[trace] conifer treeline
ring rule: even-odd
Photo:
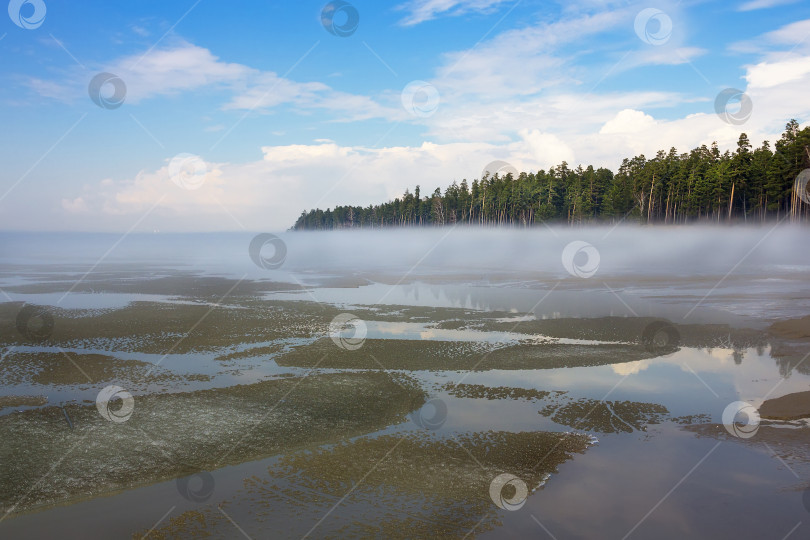
[[[616,174],[606,168],[581,167],[571,170],[566,162],[547,171],[490,176],[486,174],[479,180],[455,182],[442,192],[438,187],[430,196],[423,195],[418,184],[412,194],[407,189],[403,197],[375,206],[338,206],[333,210],[312,210],[301,214],[293,228],[297,230],[370,227],[464,224],[524,226],[542,222],[558,221],[573,224],[598,220],[613,221],[624,219],[646,222],[679,223],[700,220],[722,221],[731,220],[760,221],[782,219],[805,220],[810,218],[810,205],[803,202],[794,186],[801,171],[810,167],[810,127],[800,130],[798,121],[792,120],[772,150],[767,140],[760,148],[753,149],[746,134],[740,135],[735,152],[720,153],[716,144],[679,155],[674,147],[669,152],[661,151],[650,161],[642,155],[624,161]]]

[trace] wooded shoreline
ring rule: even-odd
[[[710,148],[705,145],[681,155],[674,147],[667,152],[661,150],[649,161],[644,155],[624,160],[617,173],[606,168],[578,167],[571,170],[566,162],[546,171],[518,172],[506,164],[495,174],[483,173],[481,179],[451,183],[443,192],[437,187],[430,196],[423,195],[419,186],[392,201],[372,206],[337,206],[333,209],[304,211],[292,228],[296,230],[451,225],[457,224],[529,226],[550,222],[574,224],[627,220],[633,222],[675,224],[695,222],[727,222],[810,221],[810,194],[806,191],[810,173],[810,127],[800,130],[797,120],[791,120],[772,150],[768,140],[754,150],[745,132],[741,134],[735,151],[720,152],[715,142]]]

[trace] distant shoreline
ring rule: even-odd
[[[810,127],[800,130],[797,120],[791,120],[772,151],[768,140],[754,150],[745,132],[740,135],[736,150],[721,153],[716,143],[679,154],[675,148],[660,151],[650,160],[643,155],[624,160],[616,173],[606,168],[589,166],[572,168],[565,161],[545,171],[521,172],[505,161],[493,161],[485,167],[479,179],[455,181],[443,190],[437,188],[427,196],[417,184],[412,194],[407,188],[402,196],[381,204],[362,206],[349,205],[303,211],[292,230],[451,225],[455,224],[523,226],[563,223],[578,225],[595,221],[613,222],[629,220],[644,223],[735,222],[810,221]]]

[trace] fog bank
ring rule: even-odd
[[[643,227],[626,225],[573,228],[561,227],[522,229],[469,228],[393,229],[266,233],[257,239],[257,233],[135,234],[126,235],[78,233],[0,233],[0,265],[29,264],[54,266],[75,265],[166,265],[192,270],[258,278],[281,279],[285,273],[296,272],[326,274],[389,272],[418,276],[433,273],[482,273],[515,272],[553,278],[592,279],[617,275],[657,276],[693,276],[723,274],[777,274],[810,270],[810,252],[807,248],[808,229],[795,226],[659,226]]]

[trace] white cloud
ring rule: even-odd
[[[617,112],[625,109],[652,108],[668,108],[683,102],[683,97],[673,93],[652,92],[570,93],[558,91],[527,98],[485,102],[459,99],[451,103],[443,103],[437,114],[429,119],[428,134],[442,141],[460,140],[506,142],[513,140],[516,133],[526,129],[534,129],[566,138],[597,132],[603,124],[613,118]]]
[[[810,57],[798,57],[794,58],[789,58],[780,62],[763,62],[750,67],[745,77],[751,87],[759,89],[765,89],[780,86],[792,82],[805,79],[810,72]]]
[[[800,0],[751,0],[739,6],[738,11],[750,11],[769,8],[789,4],[795,3]]]
[[[642,360],[638,361],[628,362],[610,365],[613,372],[619,375],[626,376],[637,374],[649,368],[652,364],[652,360]]]
[[[370,97],[336,91],[321,82],[299,83],[279,77],[274,73],[266,73],[254,78],[229,101],[223,108],[227,110],[240,110],[263,111],[282,105],[288,105],[301,110],[319,109],[328,112],[331,119],[344,122],[365,120],[375,118],[382,118],[393,120],[405,118],[405,112],[401,107],[383,106]]]
[[[70,213],[81,213],[88,212],[88,208],[85,200],[81,197],[77,197],[73,199],[62,199],[62,205],[63,209]]]
[[[443,65],[438,68],[434,82],[444,96],[471,95],[483,101],[493,101],[511,97],[532,95],[565,82],[571,83],[577,80],[570,67],[570,58],[559,51],[563,46],[581,41],[614,27],[627,19],[628,13],[604,12],[594,15],[590,15],[549,23],[532,25],[524,28],[506,31],[472,49],[453,52],[445,55]]]
[[[507,148],[518,136],[525,142],[529,133],[540,133],[546,140],[534,146],[559,160],[615,168],[621,158],[641,154],[652,156],[659,150],[674,147],[682,151],[717,141],[721,148],[733,148],[741,132],[746,131],[754,144],[778,138],[788,118],[810,118],[810,106],[802,94],[801,85],[810,82],[810,55],[767,56],[759,64],[746,67],[747,92],[754,101],[754,114],[744,126],[728,125],[714,113],[713,104],[718,89],[708,89],[707,95],[686,95],[673,92],[613,91],[609,93],[576,90],[582,64],[578,58],[566,56],[567,45],[575,42],[577,50],[586,49],[590,37],[625,26],[631,29],[636,7],[583,15],[575,12],[572,18],[505,32],[471,50],[449,53],[432,81],[441,92],[442,102],[437,113],[426,120],[427,134],[439,141],[470,141],[487,142]],[[667,9],[675,24],[672,39],[664,46],[651,46],[640,42],[612,66],[590,67],[591,74],[603,70],[609,76],[644,65],[684,64],[705,53],[703,49],[685,45],[684,18],[675,6]],[[766,35],[767,41],[793,46],[810,31],[807,24],[799,21]],[[702,111],[685,116],[669,112],[681,106],[703,102]]]
[[[292,106],[300,110],[320,109],[328,111],[340,121],[354,121],[372,118],[403,119],[406,112],[400,108],[380,105],[370,97],[340,92],[321,82],[299,82],[280,76],[273,72],[257,70],[242,64],[225,62],[204,48],[182,41],[169,47],[131,56],[124,57],[98,67],[97,72],[108,72],[118,76],[126,85],[126,103],[133,104],[160,96],[174,96],[204,88],[219,87],[231,96],[221,107],[226,110],[266,111],[283,105]],[[26,83],[29,88],[41,96],[67,102],[87,98],[87,72],[77,70],[58,81],[29,78]]]
[[[657,124],[653,117],[644,113],[644,112],[631,109],[624,109],[618,113],[615,117],[604,124],[598,133],[603,134],[618,134],[637,133],[654,128]]]
[[[810,33],[810,19],[791,23],[771,32],[764,34],[766,40],[774,44],[779,44],[794,47],[804,44],[807,46],[807,38]]]
[[[781,46],[787,50],[779,54],[792,53],[796,51],[807,50],[810,46],[807,39],[808,34],[810,34],[810,19],[793,22],[778,29],[761,35],[753,39],[734,43],[729,46],[729,50],[741,53],[755,53],[766,54],[773,49],[777,49]]]
[[[127,86],[127,101],[133,103],[158,95],[172,95],[206,86],[218,84],[231,84],[243,80],[256,71],[240,64],[223,62],[208,50],[188,43],[183,43],[173,48],[152,51],[145,55],[135,55],[121,59],[109,67],[108,71],[117,75],[124,80]]]
[[[153,171],[143,171],[130,180],[105,180],[95,185],[88,185],[79,196],[63,201],[63,208],[71,214],[86,212],[86,223],[98,222],[98,214],[105,214],[104,222],[115,221],[124,228],[160,201],[147,228],[188,230],[265,229],[284,229],[290,227],[303,209],[334,207],[338,204],[369,205],[389,200],[420,184],[425,194],[438,187],[444,188],[454,180],[479,178],[486,164],[497,159],[507,159],[520,170],[547,168],[564,160],[573,161],[573,151],[556,136],[534,130],[522,132],[519,140],[505,145],[472,142],[442,144],[426,143],[413,147],[366,148],[341,146],[329,140],[309,145],[266,146],[262,148],[263,160],[245,163],[207,163],[208,171],[203,186],[193,191],[183,190],[170,180],[167,164]]]
[[[643,65],[678,65],[687,63],[706,53],[704,49],[687,44],[687,19],[677,4],[667,7],[667,14],[673,21],[673,32],[664,46],[654,46],[646,43],[634,33],[634,21],[638,13],[638,6],[607,9],[606,3],[600,3],[599,9],[575,10],[556,21],[530,21],[519,28],[504,31],[470,49],[447,53],[432,82],[451,100],[460,95],[472,96],[484,102],[520,96],[530,96],[566,85],[576,85],[589,79],[598,85],[601,79],[593,74],[604,73],[603,79]],[[630,50],[605,48],[605,43],[612,43],[614,39],[603,39],[607,35],[618,33],[623,37]]]
[[[538,165],[532,169],[542,168],[546,169],[559,164],[564,161],[574,165],[576,158],[574,150],[564,141],[554,134],[548,133],[544,133],[538,130],[533,130],[525,129],[520,131],[520,136],[526,144],[526,149],[533,162]]]
[[[400,5],[395,9],[409,12],[400,23],[405,26],[410,26],[434,19],[441,15],[456,16],[475,11],[486,13],[492,12],[499,6],[511,0],[412,0]]]
[[[706,52],[702,48],[686,46],[679,11],[674,7],[669,10],[678,23],[667,46],[653,46],[645,43],[634,34],[633,23],[638,9],[624,7],[615,10],[584,14],[577,12],[553,23],[543,23],[506,31],[472,49],[448,53],[431,81],[441,93],[441,104],[437,113],[425,120],[428,135],[442,141],[459,140],[501,142],[512,141],[521,130],[536,130],[563,138],[567,147],[576,149],[577,144],[569,139],[597,131],[618,112],[625,109],[671,108],[696,98],[669,92],[637,91],[597,93],[596,89],[606,78],[619,76],[621,72],[647,65],[675,65],[687,63]],[[617,30],[626,33],[632,48],[623,54],[619,50],[605,54],[589,49],[594,37]],[[568,152],[580,157],[580,151]]]
[[[181,42],[167,48],[154,50],[145,54],[126,56],[105,64],[94,66],[94,72],[109,72],[121,78],[126,85],[126,102],[135,103],[158,96],[173,95],[211,85],[232,85],[244,80],[256,71],[243,65],[223,62],[206,49],[185,42]],[[68,101],[86,97],[89,80],[87,70],[77,70],[67,73],[60,81],[45,81],[33,78],[29,80],[28,86],[42,96]]]
[[[696,58],[705,54],[709,51],[696,47],[653,47],[631,53],[617,68],[617,72],[626,71],[638,67],[650,65],[680,65],[689,63]]]

